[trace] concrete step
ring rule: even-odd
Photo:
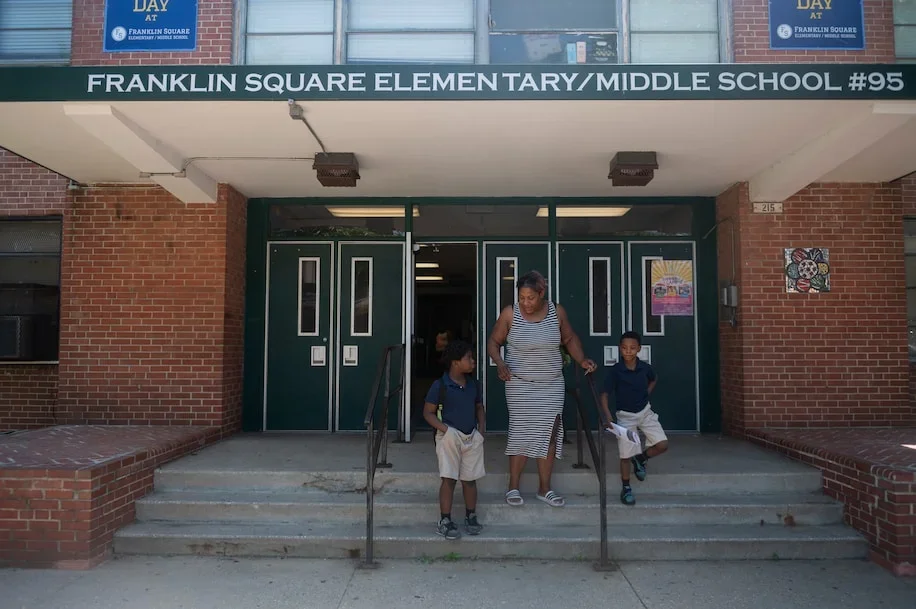
[[[755,525],[783,525],[786,521],[799,525],[838,524],[842,522],[842,504],[820,493],[687,495],[641,493],[637,488],[637,506],[632,508],[619,504],[617,486],[608,492],[608,522],[626,522],[633,525]],[[195,522],[358,523],[366,519],[366,494],[333,494],[304,491],[206,492],[196,491],[156,492],[137,501],[137,520],[144,521]],[[569,496],[563,509],[551,508],[529,493],[522,508],[506,505],[502,494],[482,494],[478,501],[478,512],[482,522],[495,525],[571,525],[599,522],[599,504],[597,496]],[[389,492],[377,495],[373,512],[377,525],[405,525],[427,521],[436,517],[438,500],[434,494],[402,494]],[[463,500],[459,490],[455,498],[455,514],[463,514]]]
[[[159,469],[155,475],[155,489],[166,491],[194,489],[205,490],[271,490],[304,488],[331,493],[364,492],[366,487],[365,469],[350,471],[233,471],[209,469]],[[777,493],[818,492],[821,488],[821,473],[813,468],[768,472],[731,472],[723,473],[707,472],[651,473],[646,481],[638,484],[639,492],[655,494],[668,493],[676,494]],[[374,486],[377,493],[426,493],[438,487],[439,479],[435,472],[402,472],[394,470],[378,470]],[[597,494],[598,482],[593,470],[554,473],[553,488],[564,495]],[[481,493],[504,494],[506,483],[506,474],[492,474],[477,482]],[[536,491],[537,482],[534,473],[522,477],[521,492],[531,494]],[[608,472],[608,488],[614,488],[618,481],[616,473]]]
[[[609,553],[613,560],[702,560],[863,558],[866,554],[866,542],[849,528],[837,525],[800,527],[745,525],[694,526],[617,525],[609,527]],[[188,524],[164,523],[137,523],[118,531],[115,536],[115,552],[119,554],[170,555],[269,556],[327,558],[359,558],[365,549],[365,525],[249,524],[204,523]],[[599,552],[599,530],[597,526],[569,526],[535,527],[524,525],[502,525],[489,527],[479,536],[450,541],[435,535],[433,523],[396,526],[376,527],[375,556],[381,558],[523,558],[574,560],[594,560]]]

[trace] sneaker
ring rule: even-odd
[[[647,472],[646,463],[642,461],[635,457],[632,457],[631,461],[636,478],[640,481],[644,481],[647,477]]]
[[[632,491],[631,487],[624,487],[620,494],[620,499],[623,504],[629,506],[635,505],[635,498]]]
[[[481,532],[483,527],[479,523],[476,514],[472,514],[470,517],[466,517],[464,522],[464,526],[467,534],[472,536],[477,535]]]
[[[444,518],[439,521],[437,528],[437,534],[446,538],[447,539],[457,539],[461,537],[461,534],[458,528],[450,518]]]

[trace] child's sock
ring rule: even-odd
[[[467,509],[466,507],[466,518],[469,518],[475,514],[476,510],[474,509]]]
[[[451,514],[449,513],[440,513],[440,521],[446,519],[451,520]]]
[[[649,459],[649,457],[646,452],[643,452],[635,457],[635,458],[639,463],[644,465]]]

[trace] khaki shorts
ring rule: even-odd
[[[651,404],[647,404],[645,408],[637,414],[625,411],[617,411],[617,421],[619,425],[630,430],[637,430],[643,433],[646,439],[645,444],[647,448],[668,439],[659,421],[657,414],[651,410]],[[618,442],[620,459],[628,459],[642,453],[642,448],[630,442]]]
[[[474,481],[485,476],[484,460],[483,437],[476,429],[470,434],[466,435],[454,428],[450,427],[446,433],[437,430],[436,437],[436,450],[441,478],[465,481]]]

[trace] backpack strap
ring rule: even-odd
[[[442,418],[442,411],[444,407],[447,393],[447,385],[440,377],[439,382],[439,387],[437,407],[437,417],[441,422]]]
[[[441,422],[442,418],[442,412],[445,402],[447,392],[447,388],[446,384],[440,376],[439,383],[439,387],[437,403],[437,417]],[[437,430],[433,428],[432,432],[434,443],[437,434]]]

